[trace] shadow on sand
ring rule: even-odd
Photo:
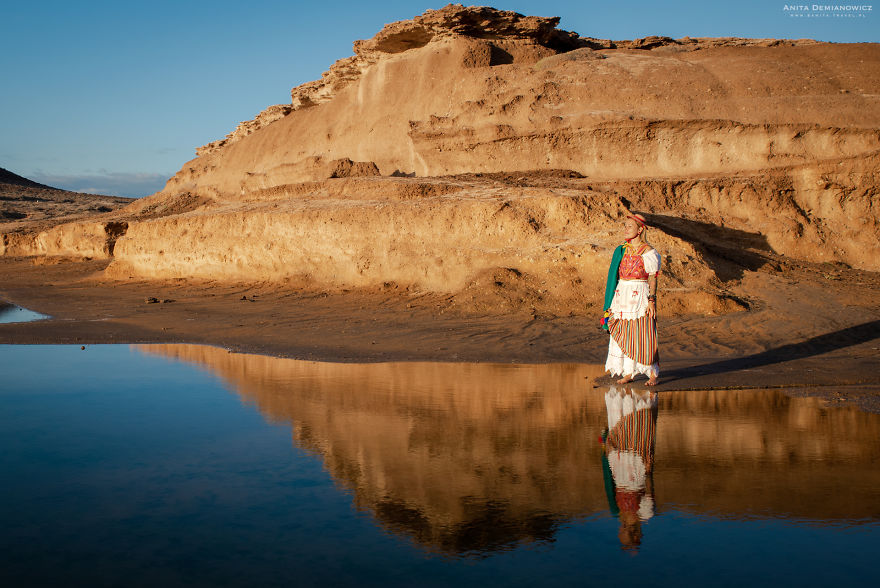
[[[663,384],[698,376],[713,375],[749,369],[815,356],[863,343],[880,338],[880,319],[814,337],[802,342],[786,345],[749,356],[672,370],[661,375]]]

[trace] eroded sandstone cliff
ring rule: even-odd
[[[670,294],[663,312],[723,312],[745,307],[731,289],[746,271],[784,269],[785,259],[841,263],[867,270],[880,271],[880,219],[876,205],[880,147],[880,48],[875,44],[828,44],[809,40],[646,38],[627,42],[588,38],[557,28],[558,18],[531,17],[489,8],[451,5],[383,28],[373,39],[354,42],[355,55],[336,62],[319,80],[293,88],[291,104],[272,106],[222,139],[205,146],[159,192],[110,217],[126,224],[125,234],[115,236],[109,275],[124,278],[204,277],[224,280],[292,280],[319,288],[381,287],[391,283],[409,290],[451,293],[480,307],[504,308],[524,303],[576,309],[598,302],[605,265],[618,238],[615,224],[629,209],[646,213],[653,226],[648,238],[665,254],[664,288]],[[88,223],[52,230],[91,235]],[[51,238],[34,236],[34,242],[51,243],[33,253],[52,254]]]

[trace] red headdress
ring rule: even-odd
[[[640,214],[632,214],[627,216],[627,218],[635,220],[641,227],[646,229],[647,228],[646,223],[646,219]]]

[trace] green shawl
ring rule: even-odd
[[[625,245],[619,245],[614,251],[608,274],[606,285],[603,312],[608,310],[611,306],[616,288],[619,278],[619,267],[624,255]],[[603,321],[602,328],[607,331],[608,329],[607,322]]]

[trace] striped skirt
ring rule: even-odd
[[[649,377],[659,375],[659,357],[657,340],[656,319],[647,316],[647,298],[648,286],[646,282],[622,280],[619,284],[611,307],[612,315],[608,320],[610,338],[608,355],[605,368],[614,375],[629,376],[643,374]]]

